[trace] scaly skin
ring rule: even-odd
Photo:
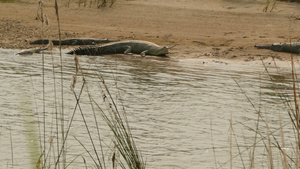
[[[106,43],[119,41],[117,40],[100,39],[64,39],[66,40],[61,40],[60,44],[63,45],[70,45],[68,46],[75,45],[93,45]],[[48,44],[49,42],[49,40],[47,39],[40,39],[29,43],[33,45],[38,44]],[[59,40],[51,40],[54,46],[55,45],[59,45]]]
[[[14,54],[17,55],[31,55],[35,53],[40,53],[41,51],[48,50],[51,46],[52,48],[52,43],[49,43],[46,47],[42,48],[35,48],[25,49],[20,51]]]
[[[300,54],[300,43],[275,43],[271,45],[259,46],[255,45],[254,47],[258,48],[259,49],[269,49],[275,51],[282,52],[293,53]]]
[[[152,42],[135,40],[130,40],[128,41],[123,41],[108,43],[104,45],[98,46],[93,46],[81,48],[78,48],[67,53],[67,54],[86,55],[96,55],[117,54],[131,54],[131,53],[135,54],[139,54],[142,56],[148,55],[159,56],[165,56],[169,53],[168,49],[170,48],[168,47],[163,47],[153,43]]]

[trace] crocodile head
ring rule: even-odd
[[[169,49],[168,51],[169,47],[163,46],[165,47],[162,47],[154,52],[153,54],[159,56],[164,56],[169,53]]]
[[[279,51],[282,47],[282,44],[280,43],[274,43],[270,45],[255,45],[254,47],[258,48],[259,49],[270,49],[275,51]]]

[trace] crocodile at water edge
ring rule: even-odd
[[[17,55],[31,55],[35,53],[39,53],[45,50],[49,50],[47,49],[52,48],[52,43],[50,42],[46,47],[42,48],[38,47],[40,48],[36,48],[24,49],[14,54]]]
[[[282,52],[293,53],[300,54],[300,43],[275,43],[271,45],[259,46],[257,45],[253,46],[259,49],[269,49],[275,51]]]
[[[109,43],[99,46],[94,46],[79,48],[73,50],[68,52],[67,54],[86,55],[97,55],[118,54],[139,54],[144,57],[146,55],[161,56],[165,56],[170,52],[167,50],[173,47],[169,47],[163,46],[163,47],[151,42],[138,40],[128,40],[126,41],[122,41]]]

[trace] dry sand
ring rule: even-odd
[[[66,7],[66,1],[59,1],[59,14],[62,39],[73,38],[103,38],[124,40],[125,39],[135,39],[152,41],[160,45],[170,46],[174,44],[180,44],[172,49],[171,57],[178,58],[202,58],[206,57],[224,59],[235,59],[247,61],[273,57],[283,60],[289,60],[290,54],[274,52],[267,50],[259,50],[253,47],[256,44],[268,44],[279,42],[300,41],[300,3],[278,2],[272,12],[263,12],[263,9],[266,5],[266,0],[165,0],[117,0],[113,7],[109,7],[97,9],[95,5],[84,7],[79,7],[77,1],[72,0],[69,7]],[[38,1],[28,0],[23,1],[16,1],[12,3],[0,3],[0,48],[30,48],[29,41],[42,38],[58,39],[58,26],[54,6],[54,1],[44,3],[43,12],[49,17],[49,25],[42,24],[40,20],[36,20],[38,8]]]

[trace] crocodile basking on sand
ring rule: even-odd
[[[300,43],[275,43],[271,45],[259,46],[257,45],[253,46],[259,49],[269,49],[275,51],[282,52],[293,53],[300,54]]]
[[[151,42],[138,40],[128,40],[126,41],[122,41],[109,43],[99,46],[94,46],[79,48],[73,50],[68,52],[67,54],[86,55],[97,55],[118,54],[139,54],[144,57],[146,55],[161,56],[165,56],[170,52],[167,50],[173,47],[169,47],[163,46],[163,47]]]
[[[60,40],[62,41],[57,40],[41,39],[30,42],[31,45],[44,44],[49,44],[47,43],[52,42],[54,46],[55,44],[56,46],[61,45],[67,45],[72,46],[79,45],[94,45],[118,41],[118,40],[100,39],[86,38],[88,39],[70,39]]]

